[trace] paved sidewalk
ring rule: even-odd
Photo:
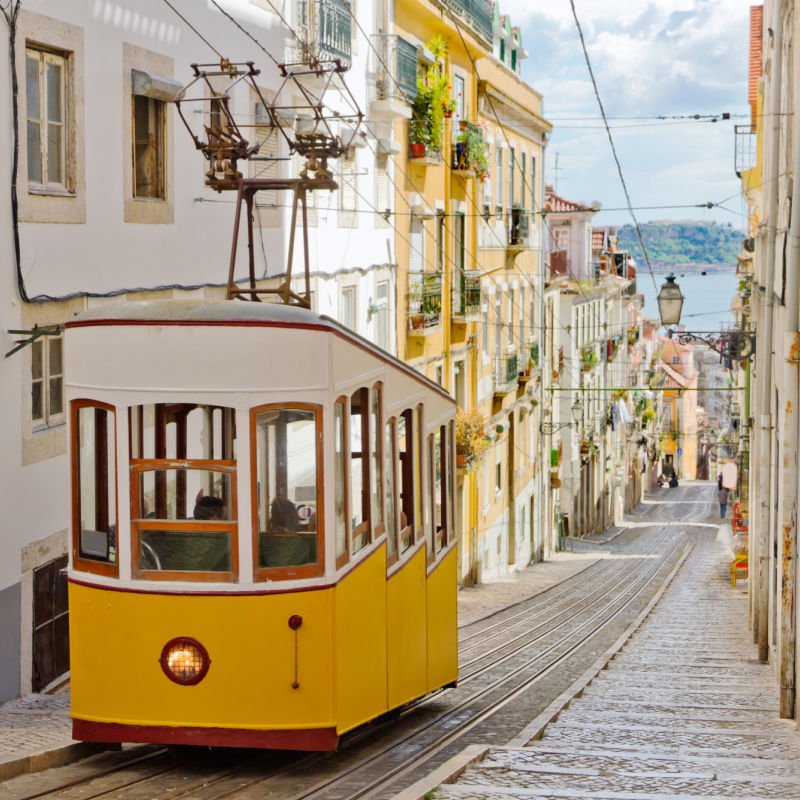
[[[426,778],[396,796],[400,800],[434,797],[438,800],[521,800],[525,798],[617,800],[694,800],[700,797],[797,800],[800,796],[800,737],[795,722],[778,718],[778,691],[771,666],[757,661],[749,627],[746,585],[730,586],[730,551],[724,524],[718,535],[699,533],[697,546],[639,629],[608,664],[582,679],[583,691],[577,686],[505,747],[471,746]]]
[[[32,695],[0,705],[0,782],[14,776],[68,763],[91,753],[95,748],[72,740],[69,713],[69,690],[57,695]],[[522,571],[475,588],[464,589],[458,592],[459,626],[462,627],[545,590],[587,568],[606,554],[595,545],[587,541],[567,540],[567,552],[556,553],[552,560],[534,565]]]

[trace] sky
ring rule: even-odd
[[[734,172],[734,124],[749,124],[748,87],[749,1],[735,0],[574,0],[599,90],[638,222],[669,219],[697,219],[744,227],[739,181]],[[632,222],[586,66],[569,0],[499,0],[501,13],[509,14],[512,25],[520,26],[528,57],[523,63],[523,77],[544,96],[545,116],[555,124],[547,155],[546,181],[556,185],[559,194],[573,201],[601,203],[595,224],[621,224]],[[724,112],[743,117],[719,122],[652,119],[661,116],[712,115]],[[725,209],[675,208],[650,209],[646,206],[690,206],[724,201]]]

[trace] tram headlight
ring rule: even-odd
[[[210,665],[210,659],[207,651],[203,645],[195,639],[188,637],[177,637],[169,641],[164,645],[159,661],[166,676],[175,682],[184,685],[192,685],[201,681],[207,673]]]

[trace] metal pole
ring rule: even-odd
[[[794,166],[793,173],[791,214],[788,234],[785,295],[786,299],[783,376],[783,405],[782,479],[781,559],[779,665],[780,695],[780,716],[793,719],[796,715],[796,623],[795,600],[797,576],[797,549],[798,441],[800,430],[797,405],[800,386],[797,363],[800,359],[800,304],[798,270],[800,266],[800,201],[800,170],[800,114],[795,113],[793,129]],[[793,56],[795,63],[793,71],[797,76],[800,56],[796,51]]]
[[[774,18],[772,49],[770,61],[769,111],[771,122],[768,156],[768,181],[767,226],[765,261],[766,274],[763,325],[759,331],[759,340],[765,344],[760,350],[759,417],[760,421],[759,480],[760,497],[757,529],[758,547],[757,580],[754,588],[757,593],[757,627],[758,659],[767,662],[769,645],[770,566],[771,542],[771,514],[770,504],[772,480],[770,469],[772,458],[770,433],[772,426],[771,412],[773,325],[773,301],[775,274],[775,249],[778,208],[778,154],[782,116],[776,112],[781,108],[782,29],[779,7]]]

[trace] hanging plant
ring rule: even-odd
[[[460,466],[467,469],[471,469],[477,466],[489,446],[490,440],[488,436],[486,417],[477,410],[465,411],[459,409],[456,415],[455,432],[456,455]]]

